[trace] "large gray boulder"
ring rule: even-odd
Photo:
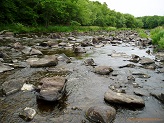
[[[99,66],[95,68],[94,71],[96,73],[102,75],[109,75],[113,70],[111,67],[107,66]]]
[[[41,79],[40,84],[42,85],[38,87],[39,91],[37,95],[37,99],[39,99],[47,101],[55,101],[59,100],[63,97],[65,90],[66,82],[66,78],[58,76],[54,76],[56,77],[50,77],[46,78],[48,77]]]
[[[44,58],[31,58],[27,59],[27,61],[30,65],[32,67],[46,67],[55,66],[59,63],[58,62],[57,56],[53,55],[48,55],[46,56],[42,57]]]
[[[113,108],[109,106],[93,106],[89,108],[88,108],[85,115],[86,115],[86,117],[90,122],[99,123],[112,123],[112,122],[114,119],[116,115],[116,110]]]
[[[130,95],[122,93],[113,92],[113,91],[109,89],[105,94],[104,97],[105,101],[110,102],[108,103],[123,104],[130,104],[132,106],[145,106],[145,102],[144,101],[141,97],[134,95]]]

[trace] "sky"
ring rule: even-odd
[[[118,12],[131,14],[135,16],[135,17],[146,16],[151,16],[155,15],[164,16],[164,0],[89,0],[92,1],[98,1],[102,3],[106,2],[108,6],[111,10],[114,10]]]

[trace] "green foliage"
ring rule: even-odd
[[[148,38],[148,36],[145,31],[144,29],[139,29],[135,30],[138,32],[139,37],[144,38]]]
[[[164,27],[158,27],[154,29],[151,31],[151,37],[153,41],[153,45],[154,44],[158,45],[160,49],[164,49]]]
[[[70,24],[72,26],[81,26],[81,24],[79,22],[75,21],[71,21]]]

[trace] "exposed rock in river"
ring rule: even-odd
[[[102,75],[109,75],[113,70],[111,67],[107,66],[99,66],[95,68],[94,71],[96,73]]]
[[[132,106],[145,106],[145,104],[144,100],[140,97],[134,95],[130,95],[122,93],[118,93],[114,92],[113,91],[109,89],[106,93],[105,92],[104,98],[107,102],[117,104],[130,104]]]
[[[36,115],[36,111],[34,109],[27,107],[18,115],[24,120],[27,121],[31,121],[34,117]]]
[[[65,92],[66,80],[64,77],[56,76],[55,77],[51,77],[47,78],[48,77],[41,79],[40,84],[42,84],[38,87],[39,89],[39,91],[37,95],[37,98],[40,99],[47,101],[56,101],[61,99]]]
[[[44,56],[43,58],[31,58],[27,59],[27,61],[30,65],[32,67],[43,67],[56,66],[58,63],[57,56],[55,55],[46,55],[48,56]]]
[[[86,112],[86,116],[87,118],[90,122],[99,123],[112,123],[112,122],[114,119],[116,115],[116,110],[113,108],[109,106],[93,106],[89,108],[88,108]]]

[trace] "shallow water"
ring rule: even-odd
[[[130,58],[131,54],[135,54],[141,57],[145,56],[154,59],[154,55],[145,53],[147,49],[140,49],[137,47],[132,46],[128,46],[125,44],[121,44],[117,46],[113,46],[110,44],[108,44],[103,47],[99,48],[93,48],[88,52],[90,55],[86,57],[85,53],[82,57],[84,59],[78,59],[72,58],[73,62],[68,64],[64,63],[59,63],[55,68],[61,69],[62,68],[71,71],[69,74],[65,74],[68,80],[66,89],[66,93],[62,100],[58,102],[53,102],[49,103],[42,101],[36,99],[35,92],[24,92],[20,91],[14,94],[4,97],[0,97],[0,123],[24,123],[24,121],[18,116],[20,111],[26,107],[34,108],[37,112],[37,114],[31,122],[32,123],[82,123],[90,123],[85,117],[85,110],[89,107],[95,105],[101,106],[102,105],[109,105],[104,100],[104,93],[108,90],[108,86],[114,84],[120,84],[126,87],[126,92],[132,95],[134,89],[132,83],[128,83],[127,76],[132,74],[134,72],[139,72],[147,74],[151,76],[150,78],[136,78],[137,83],[143,87],[137,89],[144,91],[148,94],[143,97],[145,103],[145,107],[140,109],[131,108],[119,106],[114,106],[117,110],[116,119],[115,117],[114,123],[146,123],[144,122],[153,123],[164,123],[164,105],[159,101],[150,95],[154,90],[164,92],[164,73],[157,74],[156,71],[142,68],[141,69],[140,64],[136,63],[137,67],[133,68],[119,68],[117,67],[131,63],[127,60]],[[49,72],[44,68],[28,68],[19,69],[9,72],[2,73],[0,76],[1,84],[6,80],[9,80],[13,78],[27,78],[29,83],[37,85],[40,79],[47,76],[54,76],[58,74],[54,72]],[[83,61],[88,58],[93,58],[97,65],[107,65],[113,68],[115,72],[118,72],[118,76],[112,76],[112,74],[103,76],[93,73],[93,67],[84,65]],[[118,52],[122,52],[128,55],[125,57],[112,57],[108,55],[115,51]]]

